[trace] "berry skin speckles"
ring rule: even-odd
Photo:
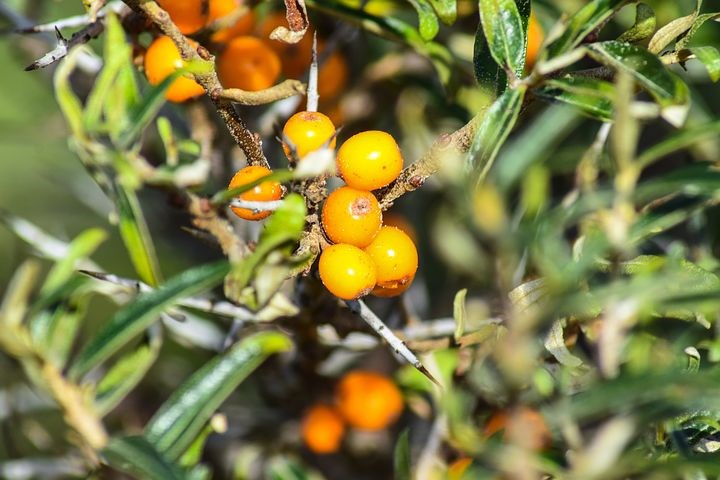
[[[330,194],[323,205],[322,212],[322,225],[327,236],[333,243],[346,243],[362,248],[366,247],[375,237],[380,229],[382,222],[382,214],[377,200],[371,192],[358,190],[348,187],[341,187]]]
[[[369,255],[359,248],[348,244],[336,244],[325,248],[320,256],[318,267],[321,280],[325,287],[334,295],[345,300],[353,300],[366,295],[374,288],[376,281],[376,268]]]
[[[365,249],[377,268],[376,273],[377,286],[381,289],[398,289],[412,282],[418,267],[418,255],[417,250],[411,238],[403,231],[395,227],[383,226],[374,239]],[[402,290],[390,290],[397,292],[402,293]],[[386,293],[380,289],[378,293]]]
[[[282,197],[283,189],[280,183],[272,181],[265,181],[236,197],[247,201],[269,201],[278,200]],[[260,166],[247,166],[237,172],[231,180],[228,189],[236,188],[253,182],[272,173],[270,169]],[[248,220],[254,221],[263,219],[269,216],[273,212],[269,211],[255,211],[246,208],[232,207],[232,211],[239,217]]]
[[[334,137],[336,129],[332,121],[326,116],[319,112],[302,111],[295,114],[287,121],[283,129],[283,135],[295,150],[296,156],[300,159],[312,151],[316,150],[329,143],[329,148],[335,148],[336,140]],[[291,146],[283,142],[283,148],[287,157],[291,157]]]

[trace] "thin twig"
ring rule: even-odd
[[[109,12],[113,12],[116,14],[120,14],[127,8],[122,1],[117,0],[110,3],[103,8],[94,20],[90,15],[86,14],[68,17],[53,22],[16,29],[16,33],[29,33],[54,32],[58,29],[71,28],[76,28],[88,25],[94,23],[96,19],[101,19]]]
[[[124,0],[127,5],[134,10],[143,13],[167,36],[171,38],[180,51],[182,58],[187,61],[204,62],[210,67],[208,72],[193,74],[194,78],[209,94],[217,110],[237,144],[246,155],[248,164],[269,167],[269,164],[262,150],[262,143],[260,137],[250,131],[247,125],[239,115],[230,101],[219,96],[223,89],[214,67],[214,60],[211,54],[203,47],[195,48],[172,21],[168,13],[164,10],[153,0]]]
[[[318,65],[317,42],[317,35],[316,32],[313,36],[312,55],[312,59],[309,71],[308,82],[307,99],[306,110],[309,112],[317,112],[319,99],[318,86]]]
[[[391,207],[395,200],[406,193],[413,191],[423,185],[427,178],[437,172],[444,157],[448,156],[465,154],[469,149],[476,129],[485,114],[481,113],[461,128],[452,133],[444,134],[437,138],[426,153],[419,159],[404,169],[396,180],[387,186],[375,192],[382,209],[386,210]]]
[[[263,211],[274,211],[281,207],[283,203],[283,200],[267,201],[250,201],[237,198],[230,201],[228,205],[233,208],[241,208],[251,210],[255,213]]]
[[[262,105],[270,103],[297,95],[304,95],[306,91],[305,85],[300,81],[292,79],[288,79],[267,89],[259,91],[247,91],[233,88],[225,89],[216,92],[212,94],[217,98],[244,105]]]
[[[59,29],[55,29],[57,41],[56,47],[39,59],[35,61],[25,68],[25,71],[30,71],[46,67],[64,58],[73,47],[84,44],[97,37],[104,29],[104,24],[101,20],[97,20],[79,31],[73,34],[69,40],[63,37]]]
[[[435,384],[440,386],[439,382],[433,377],[418,358],[384,323],[362,300],[355,300],[351,301],[345,301],[349,308],[355,312],[380,336],[387,341],[391,348]]]

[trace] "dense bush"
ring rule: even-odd
[[[17,0],[0,7],[12,33],[3,46],[13,52],[3,91],[31,109],[32,102],[14,72],[29,64],[27,75],[54,92],[58,107],[40,107],[43,116],[63,112],[67,145],[85,170],[68,176],[66,166],[40,167],[69,199],[45,203],[42,191],[14,174],[36,158],[4,158],[0,176],[12,193],[0,216],[16,240],[1,239],[9,264],[0,313],[0,477],[15,478],[417,478],[705,478],[720,475],[720,343],[716,337],[720,306],[717,194],[720,122],[715,82],[720,78],[717,19],[711,4],[676,2],[480,0],[289,0],[277,2],[134,0],[49,3]],[[41,151],[59,124],[27,122],[18,112],[16,130]],[[46,55],[37,58],[38,44],[46,41]]]

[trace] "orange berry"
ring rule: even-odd
[[[368,294],[373,288],[376,282],[375,266],[367,253],[357,247],[347,244],[336,244],[325,248],[320,256],[318,267],[321,281],[332,294],[342,299],[349,300],[356,299]]]
[[[219,56],[217,62],[218,72],[223,88],[236,88],[248,91],[257,91],[271,87],[279,77],[281,69],[280,59],[268,46],[265,42],[257,38],[249,36],[241,36],[231,40]]]
[[[411,277],[405,284],[395,284],[395,285],[386,287],[376,286],[371,293],[375,296],[385,298],[395,297],[400,295],[409,289],[415,277]]]
[[[382,222],[382,213],[378,201],[372,193],[347,187],[341,187],[331,193],[327,198],[322,209],[322,224],[325,232],[330,240],[335,243],[346,243],[362,248],[370,244],[380,229]]]
[[[531,69],[537,59],[537,58],[544,39],[544,32],[534,13],[529,16],[527,35],[526,64],[526,69]]]
[[[348,67],[344,58],[340,52],[336,50],[321,64],[318,73],[318,92],[320,99],[328,100],[334,98],[340,93],[347,82],[348,74]]]
[[[374,239],[365,249],[376,265],[377,272],[376,276],[377,287],[385,289],[394,289],[409,285],[413,279],[418,267],[418,254],[414,243],[406,233],[396,227],[383,226]],[[403,292],[395,290],[399,293]]]
[[[461,480],[463,476],[468,469],[472,463],[472,459],[469,457],[461,457],[453,462],[448,466],[447,475],[448,480]]]
[[[381,131],[365,131],[352,136],[342,144],[337,154],[337,164],[340,175],[350,187],[365,190],[374,190],[386,186],[397,178],[402,169],[403,161],[399,147],[391,135]]]
[[[345,430],[345,424],[343,419],[335,409],[325,405],[315,405],[304,415],[301,432],[302,436],[304,442],[311,451],[320,454],[326,454],[335,452],[339,449]]]
[[[484,433],[487,438],[501,431],[505,431],[503,438],[509,437],[510,440],[519,444],[528,449],[536,451],[542,450],[550,446],[551,438],[551,434],[541,414],[536,410],[526,407],[521,407],[510,414],[506,411],[497,411],[491,415],[484,427]]]
[[[248,11],[236,20],[234,24],[226,28],[221,29],[212,34],[211,41],[218,43],[225,43],[236,37],[250,34],[254,28],[255,18],[253,11]],[[244,0],[209,0],[209,22],[213,22],[229,15],[245,4]]]
[[[329,147],[334,149],[336,142],[334,135],[336,130],[332,121],[322,113],[316,112],[303,111],[295,114],[288,119],[283,129],[283,135],[292,145],[295,149],[298,158],[302,158],[309,153],[320,148],[329,142]],[[287,157],[290,158],[290,146],[283,143],[283,148]]]
[[[405,216],[401,214],[393,212],[385,212],[383,218],[383,223],[384,225],[396,227],[406,233],[413,241],[413,242],[417,242],[417,235],[415,229]]]
[[[269,201],[278,200],[282,197],[283,191],[281,184],[274,181],[264,181],[251,189],[239,195],[237,198],[248,201]],[[259,179],[272,173],[271,169],[261,166],[247,166],[238,171],[231,180],[228,189],[234,188],[249,184]],[[260,220],[269,216],[273,212],[269,211],[256,211],[249,209],[236,207],[232,207],[232,211],[239,217],[248,220]]]
[[[208,20],[208,9],[203,0],[158,0],[158,4],[168,13],[171,19],[183,34],[191,34],[199,30],[204,27]]]
[[[145,54],[144,61],[144,67],[146,76],[150,84],[157,85],[178,69],[183,67],[184,65],[180,52],[174,42],[168,36],[160,36],[153,41],[148,48]],[[193,80],[185,77],[180,77],[174,80],[166,91],[165,96],[169,101],[176,102],[182,102],[194,97],[198,96],[204,93],[203,87]]]
[[[404,405],[403,398],[397,386],[387,377],[377,373],[366,371],[354,371],[345,375],[336,387],[336,401],[338,409],[349,425],[360,429],[372,431],[380,430],[386,427],[396,420],[402,412]]]

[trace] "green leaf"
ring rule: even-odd
[[[409,430],[405,429],[399,436],[395,446],[393,458],[394,460],[394,474],[393,478],[396,480],[412,480],[409,435]]]
[[[503,148],[502,155],[496,166],[492,171],[493,179],[501,189],[507,190],[517,183],[531,166],[546,161],[566,137],[572,133],[574,129],[582,120],[577,109],[571,108],[563,104],[557,104],[543,110],[515,137]],[[548,131],[547,125],[553,125],[554,128]]]
[[[111,88],[122,68],[127,67],[132,68],[131,60],[132,48],[126,41],[125,33],[118,19],[114,14],[109,14],[106,21],[106,31],[104,36],[103,67],[95,81],[86,103],[83,118],[85,128],[89,131],[94,132],[99,131],[101,127],[101,117],[106,105],[113,93]]]
[[[77,262],[90,256],[108,236],[102,229],[92,228],[81,232],[69,245],[65,256],[55,264],[48,274],[44,283],[41,289],[41,296],[58,288],[69,279],[75,273]]]
[[[516,88],[506,90],[490,107],[478,129],[466,159],[466,169],[471,175],[472,182],[481,181],[487,174],[499,150],[517,121],[526,90],[526,86],[522,85]]]
[[[645,3],[638,3],[636,6],[636,19],[634,25],[620,36],[616,40],[630,43],[639,41],[649,37],[655,32],[656,26],[656,18],[653,9]]]
[[[437,16],[432,6],[428,0],[408,0],[416,11],[418,15],[419,25],[419,30],[421,37],[425,40],[432,40],[437,34],[439,30],[439,25]]]
[[[77,48],[72,50],[58,66],[54,78],[55,95],[61,110],[70,126],[73,135],[82,141],[87,139],[83,124],[83,109],[82,104],[73,91],[70,81],[70,76],[75,69],[78,61],[78,57],[82,54],[82,48]]]
[[[162,337],[159,331],[154,334],[151,329],[149,341],[144,343],[133,351],[118,359],[98,383],[95,390],[95,405],[98,412],[102,415],[107,414],[121,402],[144,377],[157,358],[162,344]]]
[[[115,314],[110,321],[80,352],[69,373],[72,378],[76,379],[118,351],[121,347],[148,327],[155,321],[160,313],[181,298],[202,292],[218,284],[229,270],[228,262],[222,261],[216,263],[204,265],[187,270],[169,280],[157,289],[147,293],[139,295],[136,300],[124,307]]]
[[[64,295],[65,300],[52,312],[44,312],[33,319],[31,326],[33,337],[38,344],[43,345],[47,356],[59,367],[65,367],[83,319],[86,314],[90,297],[88,293],[81,292],[70,295]],[[38,325],[38,321],[43,317],[47,317],[43,325]]]
[[[465,301],[467,294],[467,289],[461,289],[456,294],[453,303],[453,314],[456,324],[456,328],[454,334],[454,338],[456,342],[461,338],[465,331],[466,316]]]
[[[573,106],[583,113],[593,118],[603,121],[613,121],[613,102],[615,94],[615,88],[612,83],[588,77],[569,74],[562,77],[545,81],[542,86],[533,92],[539,96],[546,99],[563,103]]]
[[[496,63],[508,72],[512,72],[518,77],[522,76],[525,64],[526,36],[526,26],[514,0],[479,0],[480,17],[483,33],[489,47],[489,51]]]
[[[177,465],[167,460],[142,436],[128,436],[111,439],[109,443],[101,452],[104,462],[113,468],[131,475],[135,478],[153,480],[188,480],[188,475]]]
[[[689,15],[675,19],[659,29],[651,39],[648,46],[648,50],[655,54],[659,53],[668,45],[685,32],[689,30],[695,22],[701,6],[702,1],[698,0],[694,11]]]
[[[305,225],[306,208],[304,200],[299,194],[292,193],[283,200],[281,207],[272,214],[266,223],[265,228],[261,234],[257,246],[253,252],[234,265],[226,283],[226,295],[230,298],[239,298],[241,290],[246,287],[259,267],[271,252],[286,247],[286,254],[288,255],[301,236]]]
[[[647,149],[637,157],[637,161],[643,168],[666,156],[677,151],[687,148],[698,142],[717,136],[720,132],[720,120],[692,127],[681,131],[671,136]]]
[[[645,89],[652,95],[663,110],[663,116],[667,121],[676,126],[680,126],[685,120],[689,106],[689,93],[687,85],[674,74],[667,70],[658,57],[641,47],[616,41],[608,41],[587,45],[588,53],[597,61],[618,70],[626,71]]]
[[[178,458],[187,448],[202,430],[206,422],[214,412],[248,375],[254,371],[269,355],[288,350],[291,346],[291,342],[285,335],[275,332],[263,332],[244,339],[222,355],[216,357],[206,364],[181,385],[161,407],[146,426],[145,438],[161,452],[171,458]]]
[[[578,45],[592,32],[602,25],[627,3],[628,0],[593,0],[587,4],[577,12],[569,18],[564,30],[559,37],[551,41],[547,48],[548,53],[550,57],[554,57],[566,52],[574,48]]]
[[[720,13],[715,12],[713,13],[703,14],[697,16],[693,24],[687,32],[676,42],[675,49],[677,51],[687,48],[696,33],[703,24],[710,20],[716,20],[720,17]]]
[[[161,280],[161,276],[154,245],[141,207],[136,194],[134,190],[123,185],[122,181],[116,183],[115,193],[119,217],[119,231],[134,267],[141,280],[152,286],[158,285]]]
[[[435,11],[443,23],[450,25],[454,23],[457,17],[457,0],[429,0]]]
[[[689,49],[692,54],[705,66],[712,81],[717,82],[720,78],[720,53],[717,48],[710,46],[703,46],[701,47],[693,47]]]

